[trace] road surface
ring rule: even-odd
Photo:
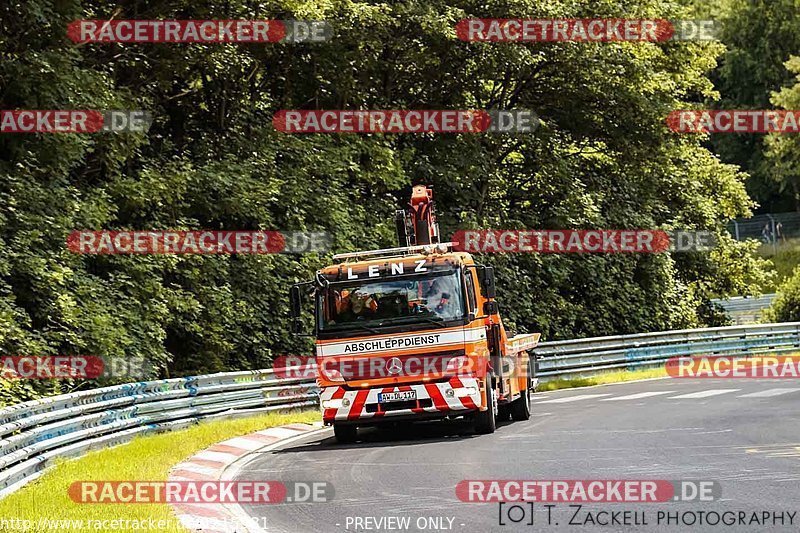
[[[662,379],[534,394],[531,421],[502,423],[493,435],[474,435],[464,422],[415,424],[390,431],[362,430],[363,441],[348,446],[335,443],[330,430],[255,456],[237,474],[238,480],[323,481],[333,484],[335,495],[330,502],[243,506],[243,510],[268,532],[452,531],[458,533],[494,531],[797,531],[800,526],[800,407],[800,384],[791,380]],[[604,479],[717,480],[722,494],[715,502],[624,503],[586,504],[579,510],[561,502],[548,510],[540,503],[510,511],[508,504],[501,510],[498,503],[461,503],[454,489],[459,481],[477,479],[530,479],[535,480]],[[722,515],[700,514],[714,511],[738,522],[725,526]],[[721,520],[717,525],[698,526],[700,520]],[[746,525],[737,521],[745,515]]]

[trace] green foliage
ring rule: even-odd
[[[751,204],[742,184],[745,175],[711,155],[697,137],[678,136],[665,127],[664,116],[696,96],[714,96],[708,75],[723,48],[709,43],[570,43],[523,45],[461,42],[455,38],[454,23],[469,16],[682,18],[686,13],[669,0],[496,0],[488,2],[445,0],[300,2],[145,2],[116,6],[103,1],[32,1],[0,7],[0,84],[4,108],[149,109],[156,119],[148,134],[6,135],[0,139],[0,350],[5,354],[87,353],[120,358],[144,355],[156,376],[263,367],[278,353],[309,353],[309,342],[290,336],[286,289],[329,261],[328,256],[212,257],[168,256],[73,256],[63,245],[71,229],[282,229],[331,231],[336,252],[393,245],[392,211],[405,202],[412,183],[434,184],[444,236],[459,228],[607,228],[722,229],[726,220],[747,213]],[[746,245],[726,240],[715,254],[574,256],[532,255],[482,257],[497,266],[500,294],[507,323],[521,330],[542,331],[546,339],[643,331],[718,323],[719,317],[706,309],[708,296],[750,291],[763,280],[762,264],[750,257]],[[516,108],[533,109],[542,119],[541,129],[530,135],[284,135],[271,128],[272,112],[294,108]],[[214,45],[75,45],[65,38],[66,23],[79,18],[152,18],[326,18],[335,29],[333,40],[323,44]]]
[[[766,160],[769,165],[771,177],[777,182],[780,191],[793,199],[795,205],[800,206],[800,143],[795,135],[777,134],[769,134],[765,140],[766,152]],[[800,109],[800,57],[793,56],[785,64],[786,70],[795,75],[793,87],[785,87],[779,91],[773,93],[771,100],[774,105],[781,109],[794,110]]]
[[[800,19],[797,15],[800,5],[797,0],[726,0],[724,7],[719,13],[709,13],[709,17],[722,21],[721,39],[727,49],[713,78],[721,97],[716,107],[726,109],[770,109],[771,94],[792,81],[792,75],[783,67],[785,62],[800,49]],[[737,164],[750,174],[748,189],[759,204],[768,212],[792,210],[800,208],[800,197],[793,188],[787,188],[780,176],[775,173],[772,161],[765,160],[764,134],[720,135],[713,136],[712,143],[715,151],[724,161]]]
[[[762,244],[759,248],[759,255],[769,260],[773,265],[775,274],[770,283],[763,287],[762,291],[766,293],[776,292],[777,286],[791,276],[796,267],[800,265],[800,241],[795,239],[791,239],[784,243],[779,243],[777,247],[767,244]]]
[[[800,268],[796,268],[791,277],[787,278],[778,288],[778,294],[769,308],[764,311],[763,317],[763,321],[767,323],[774,322],[789,322],[800,321]]]

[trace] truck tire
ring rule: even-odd
[[[357,426],[353,425],[335,424],[333,426],[334,430],[334,434],[336,439],[338,443],[346,444],[347,443],[354,443],[357,439]]]
[[[521,393],[519,398],[513,401],[511,405],[511,415],[514,421],[520,421],[529,420],[531,415],[530,406],[530,394],[532,381],[531,372],[532,364],[529,358],[528,365],[528,375],[526,381],[526,387]]]
[[[497,422],[505,422],[511,419],[511,404],[502,404],[498,406],[498,410],[496,418]]]
[[[529,420],[531,415],[530,408],[530,389],[526,388],[521,394],[519,398],[513,401],[511,405],[511,416],[514,421],[520,421]]]
[[[475,415],[474,427],[477,434],[490,434],[495,432],[496,426],[497,406],[494,389],[492,385],[493,380],[491,375],[486,375],[485,386],[487,401],[487,409],[484,411],[478,411]]]

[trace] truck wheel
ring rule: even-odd
[[[334,434],[337,441],[338,442],[343,444],[355,442],[357,438],[357,426],[353,425],[333,424]]]
[[[503,422],[507,421],[511,419],[511,406],[507,404],[498,405],[497,420],[499,422]]]
[[[521,394],[520,397],[511,404],[511,417],[516,421],[522,421],[530,419],[530,390],[526,388]]]
[[[485,383],[485,387],[487,400],[487,409],[484,411],[478,411],[475,416],[475,422],[474,426],[476,433],[483,434],[487,434],[494,433],[496,428],[497,405],[495,396],[495,392],[492,386],[492,379],[491,375],[487,375]]]
[[[530,373],[531,366],[531,362],[529,358],[528,365],[528,373],[525,390],[521,392],[520,397],[511,403],[511,415],[514,421],[522,421],[530,419],[531,412],[530,411],[530,393],[532,382],[531,371]]]

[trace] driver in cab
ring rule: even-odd
[[[449,278],[435,278],[424,295],[427,301],[427,307],[440,316],[448,316],[451,312],[451,307],[450,296],[452,292]]]
[[[362,291],[355,291],[350,299],[352,307],[352,311],[358,319],[366,319],[374,315],[378,308],[378,305],[375,299],[369,293]]]
[[[346,323],[368,318],[376,312],[378,307],[377,303],[373,297],[368,293],[357,290],[353,292],[345,289],[341,293],[336,292],[334,296],[335,300],[335,310],[336,314],[331,323]]]

